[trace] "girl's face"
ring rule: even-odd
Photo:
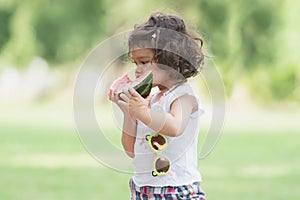
[[[150,49],[136,49],[138,50],[134,50],[131,52],[131,56],[133,60],[136,65],[135,71],[135,75],[137,78],[141,76],[143,74],[149,71],[152,71],[153,75],[153,86],[157,86],[162,85],[166,81],[166,77],[168,77],[167,72],[168,71],[160,69],[154,61],[153,62],[154,52]]]

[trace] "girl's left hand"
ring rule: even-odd
[[[130,115],[138,119],[140,118],[138,117],[147,113],[144,112],[147,112],[151,97],[150,95],[145,99],[135,90],[133,88],[129,88],[126,92],[125,90],[124,92],[128,98],[126,100],[128,104],[128,107]]]

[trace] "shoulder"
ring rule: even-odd
[[[172,102],[170,106],[172,110],[173,105],[174,106],[179,106],[184,109],[188,109],[187,108],[191,109],[192,113],[198,110],[198,103],[196,97],[192,95],[188,94],[185,94],[175,99]]]
[[[181,85],[180,85],[177,87],[171,92],[170,92],[169,96],[169,100],[171,103],[175,100],[180,98],[184,96],[195,96],[194,92],[193,91],[189,84],[185,83]],[[182,98],[185,100],[186,100],[187,97]]]
[[[190,107],[194,110],[192,111],[196,110],[197,106],[197,100],[194,93],[192,89],[188,83],[184,83],[184,84],[178,86],[172,93],[172,95],[170,107],[175,104],[179,104],[182,108]]]
[[[195,111],[199,110],[199,106],[200,106],[200,110],[202,110],[201,106],[199,104],[201,104],[199,99],[198,95],[196,95],[191,87],[188,83],[184,83],[172,91],[169,99],[170,105],[170,107],[177,104],[181,106],[184,110],[187,106],[188,107],[192,108],[192,113],[197,112]]]

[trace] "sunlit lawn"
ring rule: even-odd
[[[76,133],[72,119],[72,113],[62,109],[42,105],[24,109],[14,108],[3,108],[0,117],[0,199],[7,200],[24,199],[63,199],[88,199],[129,199],[128,181],[131,175],[118,172],[103,166],[92,158],[82,145]],[[199,167],[204,180],[202,186],[207,194],[208,199],[243,199],[247,200],[254,199],[298,199],[300,195],[299,187],[300,173],[300,153],[299,130],[296,126],[292,127],[279,129],[276,124],[277,130],[273,132],[272,128],[264,130],[260,127],[244,128],[225,128],[223,133],[216,147],[209,156],[199,161]]]

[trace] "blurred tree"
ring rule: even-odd
[[[35,15],[35,29],[39,52],[39,54],[49,61],[57,63],[61,63],[73,61],[82,56],[100,40],[106,32],[104,27],[106,22],[104,18],[105,13],[105,9],[102,5],[102,0],[92,0],[88,1],[74,0],[70,1],[66,0],[49,0],[47,1],[42,1]]]
[[[9,35],[8,40],[4,44],[2,48],[2,57],[9,62],[16,65],[20,65],[29,61],[35,54],[35,37],[32,25],[32,21],[34,13],[31,9],[35,10],[36,1],[23,0],[23,1],[9,4],[6,8],[6,12],[10,12],[9,17],[10,18],[5,21],[9,23],[4,26],[7,26]],[[3,34],[4,31],[1,30],[1,34]]]
[[[260,42],[261,48],[258,43],[256,47],[260,49],[261,55],[266,55],[264,60],[254,63],[256,68],[247,78],[252,80],[249,84],[249,88],[252,88],[256,92],[256,96],[263,101],[271,101],[296,100],[300,101],[300,69],[299,65],[300,59],[300,51],[299,47],[300,43],[300,29],[298,25],[300,18],[299,12],[300,6],[300,2],[295,0],[290,0],[286,1],[283,1],[278,4],[282,7],[277,9],[278,16],[276,18],[278,22],[274,21],[272,26],[265,24],[264,26],[267,31],[267,37],[261,37],[256,43]],[[262,74],[262,70],[264,70],[264,80],[263,84],[259,78],[259,74]]]
[[[12,13],[10,11],[6,10],[0,10],[0,28],[1,32],[0,37],[0,52],[3,47],[9,39],[10,38],[9,25],[10,18]]]
[[[21,66],[25,65],[35,56],[40,56],[55,64],[71,62],[83,56],[86,52],[102,39],[106,31],[104,27],[105,21],[105,9],[102,5],[102,0],[96,0],[85,1],[75,0],[71,1],[63,0],[47,0],[43,1],[37,0],[24,0],[10,6],[0,14],[1,19],[4,29],[1,29],[1,33],[0,44],[2,44],[2,58],[16,66]]]
[[[196,29],[204,38],[206,51],[213,56],[216,63],[220,69],[226,85],[226,90],[229,96],[234,85],[245,80],[246,84],[257,94],[268,99],[284,99],[291,96],[300,98],[300,90],[299,86],[300,74],[299,61],[300,29],[298,25],[300,18],[299,12],[300,6],[300,1],[294,0],[249,0],[245,1],[217,0],[156,0],[150,1],[130,0],[126,1],[92,0],[87,1],[75,0],[0,0],[0,63],[6,62],[16,66],[27,66],[29,61],[35,56],[40,56],[44,58],[54,66],[76,62],[81,62],[86,54],[104,38],[120,32],[130,30],[133,26],[147,19],[150,14],[156,11],[175,13],[183,16],[190,25],[196,24]]]
[[[279,64],[287,66],[289,63],[284,63],[280,60],[283,52],[278,41],[285,23],[284,16],[290,11],[283,6],[287,3],[279,0],[275,0],[233,1],[225,0],[221,1],[215,0],[202,0],[197,1],[201,20],[198,21],[198,26],[209,36],[208,40],[210,49],[215,57],[216,63],[220,66],[225,82],[227,91],[229,96],[234,85],[246,77],[250,77],[253,82],[247,81],[251,85],[259,84],[259,76],[255,77],[255,73],[260,74],[262,73],[256,70],[263,70],[270,76],[261,81],[269,84],[264,85],[268,91],[262,90],[257,90],[256,94],[260,92],[260,95],[263,96],[269,93],[272,98],[276,98],[286,96],[290,90],[286,90],[288,84],[282,84],[285,91],[279,94],[275,94],[279,87],[275,85],[278,80],[285,80],[290,77],[288,88],[295,88],[294,85],[296,78],[290,74],[296,74],[295,70],[290,70],[287,76],[279,75],[277,68]],[[289,3],[296,2],[291,0]]]
[[[250,70],[262,64],[265,67],[273,67],[277,60],[276,56],[279,49],[277,40],[279,31],[282,27],[282,1],[276,0],[268,1],[258,0],[253,1],[248,1],[241,3],[242,9],[246,11],[240,15],[240,20],[238,26],[239,28],[240,26],[242,45],[240,49],[242,54],[244,66]]]

